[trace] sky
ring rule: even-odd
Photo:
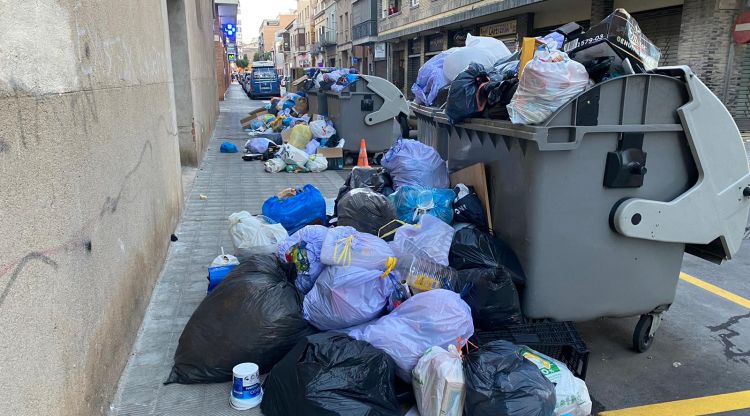
[[[281,12],[287,12],[291,9],[296,9],[297,0],[240,0],[240,11],[241,13],[239,17],[243,34],[243,41],[246,42],[253,38],[257,38],[261,22],[265,19],[273,19]]]

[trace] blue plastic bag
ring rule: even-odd
[[[223,142],[220,147],[220,152],[223,153],[236,153],[239,151],[237,147],[237,146],[230,142]]]
[[[415,103],[431,106],[436,98],[438,93],[441,88],[449,84],[450,80],[446,78],[443,72],[443,65],[446,57],[455,51],[457,48],[451,48],[429,59],[419,70],[415,83],[411,87],[411,91],[415,94]]]
[[[383,314],[392,288],[390,281],[382,276],[382,272],[378,270],[368,270],[356,267],[341,267],[329,266],[324,269],[310,292],[306,294],[303,305],[304,318],[314,326],[323,331],[347,328],[369,322]]]
[[[394,189],[407,185],[412,185],[430,188],[449,188],[450,184],[446,163],[433,148],[415,140],[400,138],[383,156],[381,164],[386,168],[393,179]]]
[[[453,211],[452,204],[455,194],[453,190],[449,189],[433,189],[411,186],[402,186],[398,191],[389,196],[395,207],[397,216],[400,220],[412,224],[418,223],[423,214],[428,213],[440,219],[446,223],[451,224],[453,220]]]
[[[317,279],[324,267],[320,258],[321,249],[326,236],[328,232],[328,228],[318,225],[309,225],[302,228],[290,236],[283,242],[279,245],[277,254],[281,261],[285,263],[290,263],[296,266],[297,274],[295,285],[299,291],[305,294],[311,290]]]
[[[318,189],[311,184],[307,184],[302,188],[298,188],[296,195],[282,199],[277,196],[273,196],[267,199],[262,206],[262,211],[263,215],[281,224],[289,233],[293,233],[306,225],[315,223],[319,220],[318,224],[326,224],[326,207],[324,198]]]

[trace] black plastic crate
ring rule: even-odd
[[[477,331],[475,335],[479,345],[497,340],[505,340],[518,345],[525,345],[535,350],[565,363],[572,372],[581,379],[585,379],[588,363],[589,350],[575,328],[572,322],[543,322],[537,323],[513,325],[500,329],[493,330]]]

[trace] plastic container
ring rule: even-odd
[[[589,349],[575,328],[572,322],[543,322],[539,323],[512,325],[497,329],[484,331],[478,330],[475,334],[476,341],[481,344],[497,340],[505,340],[520,345],[525,345],[533,349],[564,363],[578,378],[585,379],[588,365]]]
[[[230,404],[234,409],[241,410],[246,410],[257,406],[262,402],[263,391],[260,383],[259,374],[259,368],[257,364],[253,363],[242,363],[233,367],[233,386],[230,395]]]
[[[333,123],[339,136],[346,141],[343,149],[354,152],[359,150],[360,139],[365,138],[368,152],[372,153],[386,150],[392,145],[401,132],[395,119],[399,114],[408,115],[409,109],[402,93],[392,84],[385,79],[373,76],[361,75],[359,79],[340,92],[326,91],[328,116]]]
[[[396,265],[396,269],[408,285],[414,294],[440,288],[454,290],[457,282],[457,274],[455,270],[449,267],[443,266],[427,259],[426,257],[410,254],[399,257]]]
[[[435,123],[432,131],[419,136],[447,137],[447,159],[450,172],[478,163],[484,163],[489,177],[493,229],[517,254],[527,277],[522,303],[527,318],[581,321],[604,317],[643,315],[634,333],[634,346],[639,352],[648,348],[662,314],[673,302],[684,252],[716,262],[732,258],[740,247],[750,208],[750,172],[739,132],[724,104],[686,67],[659,68],[653,73],[623,76],[599,83],[560,107],[551,117],[538,125],[517,125],[503,120],[471,119],[453,125],[441,111],[430,116]],[[429,111],[414,107],[422,126],[428,126]]]

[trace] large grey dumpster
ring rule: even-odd
[[[409,107],[402,93],[394,85],[383,78],[365,75],[360,75],[360,79],[350,87],[340,93],[326,91],[328,117],[332,120],[339,136],[346,140],[344,149],[358,152],[361,138],[365,138],[368,152],[378,152],[388,149],[399,135],[399,129],[396,117],[406,117],[409,112]]]
[[[725,107],[687,67],[660,68],[657,73],[632,75],[609,80],[589,89],[556,111],[546,122],[535,126],[515,125],[507,121],[475,119],[452,125],[442,112],[430,114],[428,107],[412,106],[421,126],[434,131],[418,133],[423,137],[441,142],[451,172],[481,161],[488,165],[494,232],[512,246],[521,260],[527,277],[522,306],[527,317],[582,321],[602,317],[642,315],[633,337],[634,347],[641,352],[649,347],[662,315],[673,301],[684,251],[715,262],[730,258],[739,250],[750,207],[750,175],[745,152],[737,127]]]

